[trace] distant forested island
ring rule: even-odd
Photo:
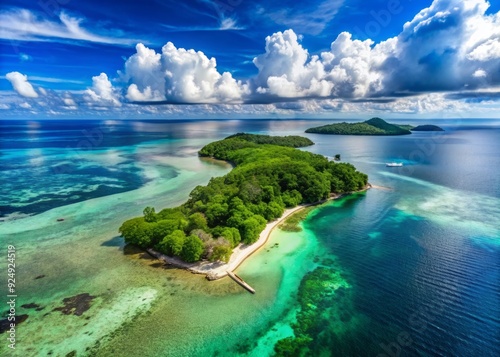
[[[346,122],[338,123],[307,129],[306,133],[326,134],[333,135],[371,135],[378,136],[401,135],[409,135],[413,131],[443,131],[443,129],[433,125],[425,125],[414,127],[410,125],[401,125],[391,124],[380,118],[371,118],[373,119],[358,123],[348,123]]]
[[[353,165],[346,163],[334,163],[323,156],[295,149],[315,144],[308,139],[296,136],[281,137],[240,133],[219,141],[208,144],[199,151],[200,156],[229,161],[235,166],[232,171],[222,177],[212,178],[206,186],[198,186],[191,192],[188,201],[177,207],[164,209],[157,213],[153,207],[146,207],[143,212],[143,216],[128,220],[122,224],[119,230],[125,241],[143,248],[152,248],[167,255],[179,257],[186,262],[194,262],[204,259],[212,261],[228,261],[234,248],[241,243],[250,244],[256,241],[268,222],[281,217],[286,207],[294,207],[302,203],[313,203],[328,199],[332,193],[352,192],[365,188],[368,180],[367,175],[357,171]]]
[[[419,126],[412,128],[411,131],[444,131],[444,129],[443,129],[438,126],[434,125],[419,125]]]

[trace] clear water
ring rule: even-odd
[[[17,249],[17,313],[30,315],[17,329],[17,350],[9,351],[5,343],[0,345],[1,355],[26,356],[63,356],[74,350],[78,355],[117,356],[270,356],[275,340],[292,335],[291,327],[296,309],[296,294],[302,277],[324,259],[342,274],[344,288],[332,308],[324,333],[330,340],[315,355],[364,356],[399,354],[403,356],[499,356],[500,334],[500,130],[497,121],[436,121],[447,130],[442,136],[424,132],[402,137],[322,136],[302,133],[305,128],[326,123],[318,121],[125,121],[0,121],[0,242],[3,247],[13,243]],[[231,170],[227,165],[200,160],[195,153],[206,143],[240,131],[279,135],[292,134],[306,135],[318,144],[306,150],[332,157],[336,154],[370,175],[370,182],[382,187],[320,207],[304,222],[303,233],[273,232],[270,244],[242,265],[238,271],[258,292],[250,296],[230,280],[211,282],[187,272],[163,268],[143,254],[125,249],[116,231],[123,220],[140,214],[146,204],[161,208],[182,203],[194,187]],[[63,314],[52,310],[63,305],[62,299],[86,292],[95,297],[89,309],[80,316]],[[398,336],[403,332],[412,337],[409,346],[400,346]],[[404,168],[385,168],[388,161],[403,161]],[[44,307],[40,312],[20,305],[34,303]],[[2,258],[0,268],[5,271],[6,263]]]

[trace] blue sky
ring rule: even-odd
[[[498,117],[500,84],[500,3],[481,0],[371,0],[319,0],[307,2],[222,0],[177,1],[43,0],[38,2],[23,0],[3,0],[0,9],[0,118],[73,118],[86,117],[150,118],[287,117],[335,117],[362,118],[375,115],[390,117]]]

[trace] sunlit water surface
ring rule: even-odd
[[[17,328],[16,350],[9,350],[5,342],[0,345],[1,355],[24,356],[63,356],[75,350],[77,356],[270,356],[276,340],[292,335],[299,283],[307,273],[325,262],[341,273],[343,282],[324,332],[333,338],[313,355],[368,356],[399,354],[403,356],[498,356],[500,343],[500,130],[496,122],[459,121],[435,122],[447,130],[444,134],[422,133],[399,137],[322,136],[302,133],[307,127],[327,124],[319,121],[232,121],[141,122],[137,121],[0,121],[0,246],[15,245],[17,252],[17,313],[29,315]],[[306,135],[317,144],[306,150],[332,157],[337,154],[370,176],[370,182],[381,187],[319,207],[303,224],[304,230],[299,233],[274,232],[268,245],[237,270],[258,292],[252,296],[228,279],[212,282],[187,272],[164,268],[145,254],[125,248],[116,230],[125,219],[139,215],[148,204],[158,209],[183,203],[193,188],[229,171],[229,165],[198,159],[197,152],[204,144],[238,132]],[[64,299],[85,293],[93,297],[87,310],[78,315],[61,313]],[[404,161],[404,168],[385,168],[388,161]],[[402,332],[411,340],[404,346],[397,340]],[[1,271],[6,271],[6,261],[1,259]],[[1,294],[7,295],[3,284]]]

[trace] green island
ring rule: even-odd
[[[313,142],[306,138],[295,136],[280,137],[239,133],[207,145],[199,151],[199,156],[228,161],[235,167],[225,176],[212,178],[206,186],[197,186],[191,191],[188,201],[177,207],[163,209],[157,213],[153,207],[146,207],[143,212],[143,216],[130,219],[124,222],[118,230],[128,244],[132,244],[142,248],[152,248],[163,254],[180,258],[185,262],[191,263],[203,260],[228,262],[234,248],[242,243],[249,245],[257,241],[266,224],[281,217],[285,209],[308,203],[314,203],[326,200],[334,194],[358,191],[366,187],[368,180],[367,175],[357,171],[353,165],[346,163],[336,163],[321,155],[299,150],[296,148],[313,145]]]
[[[364,122],[356,123],[347,123],[345,122],[327,125],[314,128],[307,129],[306,133],[328,134],[333,135],[407,135],[411,134],[410,127],[408,126],[400,126],[388,123],[384,120],[380,118],[373,118]]]
[[[435,125],[419,125],[419,126],[412,128],[411,131],[443,131],[445,130],[440,127]]]
[[[346,123],[346,122],[331,124],[307,129],[306,133],[326,134],[333,135],[367,135],[380,136],[403,135],[408,135],[412,133],[412,131],[443,131],[443,129],[433,125],[423,125],[415,127],[408,125],[401,125],[391,124],[380,118],[373,118],[364,122],[354,123]]]

